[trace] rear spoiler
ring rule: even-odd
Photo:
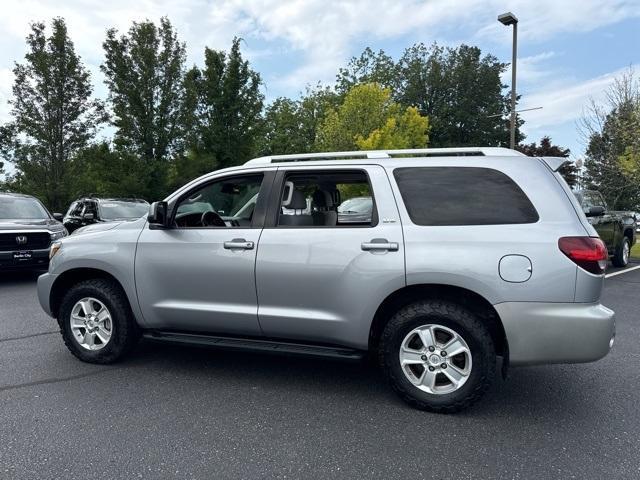
[[[572,161],[565,157],[539,157],[552,171],[556,172],[564,165]]]

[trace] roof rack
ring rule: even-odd
[[[462,147],[458,148],[436,148],[414,149],[382,150],[315,153],[266,156],[253,159],[244,164],[266,164],[280,162],[292,162],[326,160],[365,159],[377,159],[411,157],[431,157],[454,156],[523,156],[524,154],[515,150],[499,147]]]

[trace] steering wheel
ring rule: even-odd
[[[212,211],[207,211],[202,214],[201,219],[201,225],[204,227],[226,227],[226,224],[222,218],[216,212]]]

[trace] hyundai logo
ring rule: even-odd
[[[16,236],[15,240],[18,245],[22,245],[27,243],[27,236],[23,235],[18,235],[20,236]]]

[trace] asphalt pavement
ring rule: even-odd
[[[417,411],[403,404],[385,384],[377,370],[368,364],[229,352],[144,342],[129,359],[111,367],[83,364],[67,353],[54,322],[41,311],[35,295],[35,275],[0,275],[0,479],[265,478],[391,478],[640,479],[640,269],[606,279],[602,302],[617,312],[617,339],[612,353],[597,363],[511,369],[508,380],[499,379],[480,403],[459,415],[439,415]]]

